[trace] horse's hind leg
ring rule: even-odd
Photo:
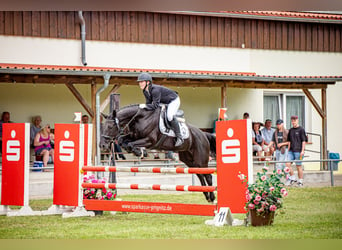
[[[206,182],[203,174],[196,174],[199,179],[202,186],[206,186]],[[203,192],[204,195],[207,201],[210,202],[210,197],[208,192]]]
[[[212,175],[210,174],[205,174],[204,176],[206,181],[208,185],[209,186],[213,186]],[[215,200],[215,194],[212,192],[210,192],[209,195],[209,200],[208,198],[206,199],[210,202],[214,202]]]

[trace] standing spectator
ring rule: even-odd
[[[243,119],[249,119],[249,113],[245,112],[243,115]]]
[[[284,127],[283,120],[279,118],[276,122],[277,129],[275,131],[273,135],[272,140],[269,145],[268,147],[273,147],[274,144],[275,148],[276,156],[276,161],[286,161],[287,159],[289,142],[287,141],[288,133],[289,131]],[[277,163],[276,165],[276,169],[280,169],[283,170],[287,164],[283,163]]]
[[[85,124],[89,123],[89,116],[85,114],[82,116],[82,123]]]
[[[272,128],[272,120],[270,119],[266,119],[264,128],[261,131],[263,135],[265,141],[264,143],[268,148],[268,153],[267,151],[266,156],[270,156],[273,155],[274,151],[274,147],[271,146],[271,148],[269,145],[272,140],[273,135],[276,129]]]
[[[291,122],[293,127],[289,130],[288,138],[289,144],[288,160],[292,161],[293,160],[302,160],[304,157],[305,146],[307,138],[306,137],[306,133],[304,129],[300,126],[299,125],[298,116],[294,115],[292,116],[291,117]],[[298,175],[298,186],[301,187],[303,186],[303,175],[302,162],[299,161],[295,163],[297,168]],[[285,185],[291,185],[297,182],[296,178],[295,178],[293,170],[291,166],[291,162],[286,163],[286,165],[290,170],[290,176],[286,182]]]
[[[260,130],[260,127],[261,123],[259,122],[253,122],[252,127],[253,127],[252,136],[253,152],[256,152],[259,159],[260,160],[263,153],[263,151],[267,150],[267,146],[263,144],[265,142],[262,134]]]
[[[3,128],[2,124],[5,123],[12,123],[12,121],[10,121],[10,113],[8,111],[4,111],[2,114],[2,116],[0,122],[0,151],[2,154],[2,134]]]
[[[32,122],[30,130],[30,144],[33,148],[34,146],[34,139],[37,133],[42,129],[41,125],[42,119],[40,115],[39,115],[32,117]]]
[[[54,150],[51,145],[51,141],[54,140],[54,136],[50,131],[50,126],[51,125],[47,124],[36,134],[34,141],[35,150],[35,154],[43,156],[43,161],[44,167],[47,167],[47,164],[49,160],[50,155],[53,162],[54,160]]]
[[[118,160],[118,155],[122,160],[126,160],[126,158],[122,152],[122,150],[119,144],[118,143],[118,142],[115,138],[114,143],[115,159]]]

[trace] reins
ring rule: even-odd
[[[138,111],[136,113],[129,121],[123,128],[122,131],[125,131],[129,126],[132,121],[136,118],[140,111],[140,108],[138,108]]]

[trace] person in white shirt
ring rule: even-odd
[[[264,152],[266,153],[265,156],[272,156],[274,152],[274,146],[268,147],[272,140],[275,130],[276,129],[272,128],[272,120],[270,119],[266,119],[264,128],[260,130],[263,136],[265,141],[264,143],[268,148],[269,149],[267,153],[267,151]]]

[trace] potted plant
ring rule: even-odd
[[[85,188],[83,191],[83,199],[88,199],[107,200],[115,200],[116,198],[116,189],[96,188]],[[105,177],[101,179],[95,179],[95,177],[92,173],[91,175],[85,175],[83,178],[83,182],[88,183],[106,183],[107,179]],[[103,211],[94,211],[95,215],[99,215],[103,214]]]
[[[261,172],[258,171],[256,181],[252,184],[248,184],[246,176],[240,172],[238,176],[240,180],[246,183],[247,190],[246,191],[246,200],[245,209],[248,211],[247,216],[247,221],[250,221],[253,227],[254,226],[270,225],[273,223],[275,212],[283,207],[283,201],[282,199],[288,195],[287,191],[284,186],[282,179],[289,172],[289,168],[273,170],[271,174],[267,175],[268,167],[264,166]]]

